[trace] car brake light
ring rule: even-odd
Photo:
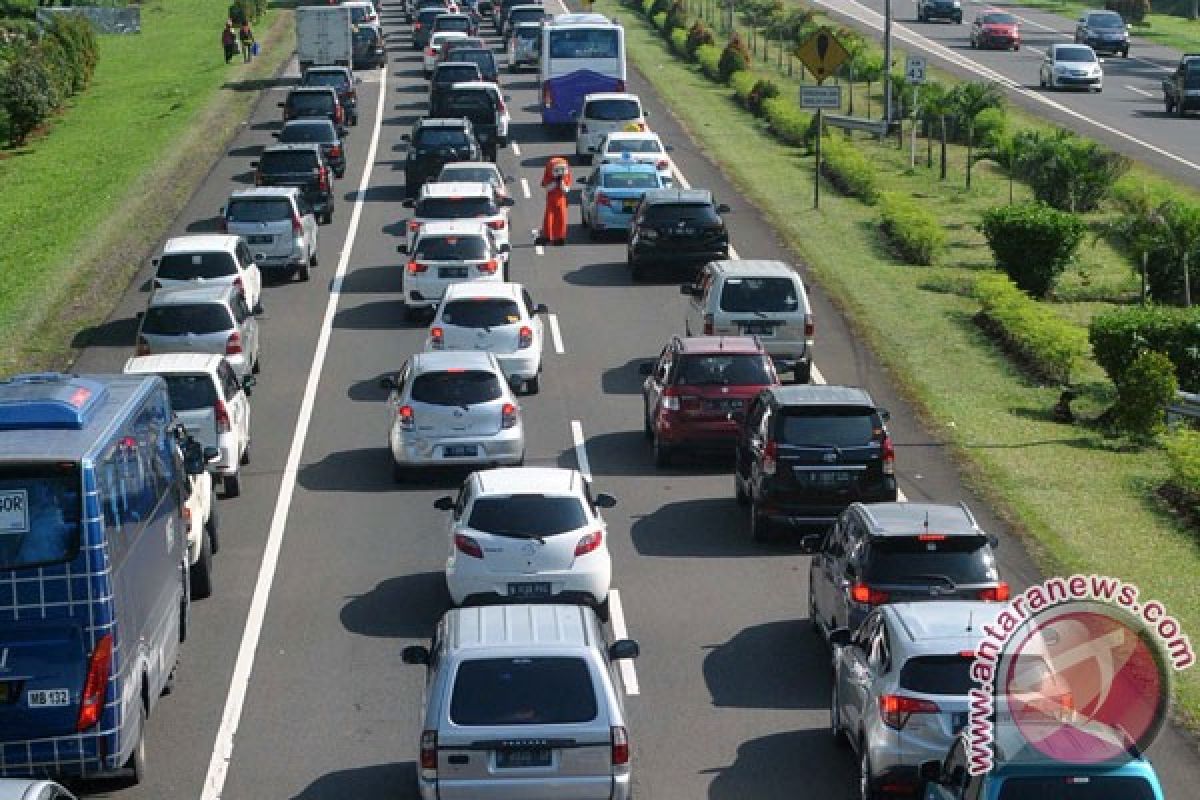
[[[551,86],[547,85],[543,87],[543,101],[544,107],[549,108],[552,106],[553,96]]]
[[[918,541],[925,542],[936,542],[945,541],[948,537],[944,534],[932,534],[929,533],[925,534],[919,534],[917,537]]]
[[[680,402],[680,398],[678,389],[674,387],[668,387],[663,392],[661,406],[663,410],[672,412],[679,411],[681,407]]]
[[[887,694],[879,697],[879,705],[882,721],[891,728],[898,730],[904,728],[912,714],[921,713],[939,713],[940,709],[936,703],[928,700],[898,695]]]
[[[421,223],[415,220],[410,220],[408,224],[408,229],[410,232],[414,232],[420,229]]]
[[[595,196],[595,203],[599,206],[611,207],[612,203],[611,199],[603,193],[597,193]]]
[[[714,332],[714,318],[713,314],[705,314],[703,317],[703,333],[706,335],[712,335]]]
[[[502,219],[497,219],[489,220],[487,224],[490,229],[497,230],[501,230],[505,228],[506,224],[505,220],[501,218]]]
[[[805,317],[804,334],[806,338],[812,338],[815,334],[815,324],[811,317]]]
[[[505,403],[502,409],[502,428],[507,429],[514,427],[517,423],[518,419],[517,407],[511,403]]]
[[[494,258],[487,261],[476,264],[477,270],[481,273],[490,275],[495,274],[498,268],[498,263]]]
[[[420,765],[423,772],[433,773],[421,776],[426,780],[436,780],[437,760],[437,732],[433,730],[424,730],[421,735],[420,746]]]
[[[430,329],[430,342],[432,347],[436,349],[441,349],[444,345],[444,330],[440,327],[435,326]]]
[[[762,462],[762,469],[763,473],[769,476],[774,475],[777,469],[777,457],[778,446],[776,442],[770,440],[766,445],[763,451]]]
[[[861,583],[856,583],[851,588],[851,599],[854,603],[869,605],[880,605],[886,603],[889,597],[888,593],[872,588],[865,584]]]
[[[455,534],[454,539],[455,549],[468,556],[479,559],[483,559],[483,553],[481,548],[477,541],[471,537],[464,534]]]
[[[884,435],[882,443],[882,472],[886,475],[895,475],[895,452],[890,436]]]
[[[527,326],[522,326],[519,331],[518,342],[518,349],[523,349],[531,347],[533,343],[533,332],[531,327]]]
[[[342,108],[340,104],[335,106],[334,115],[335,122],[339,124],[343,122],[344,117],[344,113]]]
[[[639,122],[635,124],[637,125],[638,132],[644,132],[648,129],[644,122]]]
[[[185,505],[182,510],[182,516],[184,523],[185,530],[191,528],[192,513],[190,508]]]
[[[229,433],[231,430],[231,423],[226,406],[223,401],[217,399],[214,412],[216,431],[218,434]]]
[[[601,531],[595,531],[584,535],[579,540],[573,553],[576,557],[585,555],[594,551],[599,548],[603,540],[603,535]]]
[[[415,261],[408,261],[407,268],[408,273],[413,275],[426,272],[429,265]]]
[[[405,405],[398,410],[397,414],[400,424],[401,430],[408,431],[415,430],[415,418],[412,406]]]
[[[660,170],[664,170],[669,169],[669,160],[663,159],[656,162],[656,168]]]
[[[244,284],[242,279],[240,275],[233,280],[232,285],[236,287],[240,290],[244,291]]]
[[[303,236],[303,227],[301,219],[298,215],[293,214],[291,222],[292,226],[292,231],[295,236]]]
[[[331,147],[329,152],[330,156],[334,158],[341,157],[342,153],[340,146],[336,145]]]
[[[436,54],[436,50],[431,46],[426,49],[426,55],[431,56],[437,55]]]
[[[980,600],[991,602],[1008,602],[1010,595],[1010,588],[1007,582],[999,582],[996,587],[983,589],[979,591],[978,596]]]
[[[106,692],[112,660],[113,637],[111,633],[105,635],[98,641],[89,661],[86,676],[80,699],[80,707],[77,723],[77,731],[83,731],[97,724],[105,704]]]
[[[225,355],[234,355],[241,354],[243,351],[240,333],[235,331],[228,337],[225,350]]]
[[[630,748],[628,736],[626,729],[622,726],[612,726],[611,731],[611,759],[614,766],[623,766],[628,764],[630,760]]]
[[[318,188],[323,191],[329,189],[328,178],[328,169],[325,167],[321,167],[318,172]]]
[[[151,351],[147,340],[139,335],[136,348],[136,355],[141,356],[150,355]]]

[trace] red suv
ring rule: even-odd
[[[656,467],[668,465],[676,452],[684,449],[730,451],[734,448],[739,424],[749,403],[764,387],[780,384],[770,356],[757,338],[750,336],[676,336],[663,350],[657,361],[642,363],[640,372],[647,376],[643,385],[645,435],[653,444]]]

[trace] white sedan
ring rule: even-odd
[[[1039,82],[1041,86],[1054,89],[1067,88],[1080,88],[1098,92],[1102,91],[1103,81],[1103,70],[1099,59],[1091,47],[1086,45],[1056,43],[1049,46],[1040,68]]]
[[[614,163],[631,160],[640,163],[655,164],[663,183],[663,187],[671,188],[674,184],[668,152],[673,148],[663,144],[658,134],[650,131],[636,132],[622,132],[607,133],[592,156],[592,164],[594,168],[606,163]]]
[[[477,471],[468,476],[457,498],[443,497],[435,502],[435,508],[453,512],[448,525],[449,554],[445,570],[448,590],[455,605],[494,602],[575,602],[592,606],[603,621],[608,619],[611,566],[606,525],[598,509],[614,507],[616,500],[606,493],[592,496],[589,484],[578,471],[569,469],[521,467]]]

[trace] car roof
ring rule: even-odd
[[[431,41],[436,40],[443,42],[454,39],[465,38],[467,34],[461,31],[436,31],[431,34]],[[444,14],[437,17],[440,18],[446,16],[457,16],[455,15]]]
[[[162,251],[163,255],[179,253],[211,252],[216,251],[232,252],[236,250],[240,237],[232,234],[190,234],[170,238],[165,243]]]
[[[494,190],[490,184],[482,182],[450,181],[452,182],[434,182],[426,183],[422,188],[422,198],[431,197],[441,198],[459,196],[471,197],[478,196],[492,197]]]
[[[469,126],[469,122],[463,118],[445,117],[425,117],[418,120],[414,127],[419,129],[428,128],[455,128],[464,129]]]
[[[776,260],[752,259],[744,260],[724,260],[709,262],[709,267],[714,271],[735,276],[752,274],[757,275],[777,274],[789,277],[796,277],[797,274],[790,264]]]
[[[268,198],[272,199],[283,198],[300,195],[300,188],[292,186],[273,186],[271,187],[258,187],[236,190],[232,191],[229,198],[231,201],[237,199]]]
[[[479,220],[468,220],[457,219],[453,220],[440,220],[423,223],[417,234],[418,239],[428,236],[441,235],[476,236],[485,237],[486,223]]]
[[[304,70],[304,74],[317,73],[337,73],[343,75],[352,77],[353,73],[349,67],[336,65],[313,65]]]
[[[125,364],[123,370],[124,374],[172,374],[215,373],[224,356],[214,354],[192,353],[166,353],[162,354],[130,357]]]
[[[215,302],[229,304],[236,291],[240,293],[241,289],[232,284],[217,283],[194,287],[189,285],[177,288],[163,288],[155,290],[148,302],[148,307],[156,307]]]
[[[791,406],[822,406],[829,405],[875,407],[873,400],[866,390],[860,388],[832,385],[810,384],[795,384],[791,385],[771,387],[763,391],[770,392],[780,405]]]
[[[938,534],[948,536],[978,536],[984,534],[966,504],[955,505],[913,502],[884,502],[866,504],[856,503],[853,507],[861,512],[870,524],[872,536],[909,536],[925,534]]]
[[[752,336],[692,336],[688,337],[676,337],[680,352],[686,354],[744,353],[753,354],[760,354],[765,352],[759,340]]]
[[[1060,50],[1071,49],[1084,49],[1091,51],[1092,49],[1088,44],[1078,43],[1066,42],[1068,43],[1055,43],[1050,45],[1051,49],[1056,52]]]
[[[481,80],[476,80],[472,81],[456,81],[451,86],[451,90],[465,89],[470,90],[485,90],[495,94],[500,94],[499,87],[493,82]],[[463,62],[478,67],[473,62]]]
[[[932,645],[929,650],[952,651],[975,650],[981,638],[983,626],[992,623],[1001,611],[1006,608],[1007,604],[968,600],[930,600],[924,601],[893,603],[885,606],[883,613],[892,615],[896,629],[906,637],[907,643],[918,645],[925,643]]]
[[[495,358],[490,352],[482,351],[462,351],[447,350],[417,353],[412,356],[412,362],[415,372],[419,374],[455,370],[475,370],[494,371]]]
[[[572,469],[545,467],[509,467],[482,470],[475,473],[481,493],[493,495],[506,495],[532,492],[579,496],[581,489],[581,474]],[[503,284],[484,284],[488,286],[503,286]]]
[[[661,140],[660,136],[656,132],[650,131],[640,131],[636,132],[626,131],[614,131],[606,134],[606,138],[610,141],[650,139]]]
[[[640,172],[650,174],[657,174],[657,168],[655,164],[637,161],[632,159],[624,159],[616,161],[605,161],[596,168],[596,172]]]
[[[650,189],[645,192],[643,202],[647,205],[652,205],[678,203],[712,203],[713,199],[711,191],[706,189],[687,189],[666,188],[662,189]]]
[[[590,609],[579,605],[521,604],[458,608],[448,611],[445,617],[447,646],[452,651],[489,651],[498,648],[519,648],[523,650],[536,650],[591,649],[600,645],[584,615],[592,613]]]
[[[443,301],[453,299],[500,298],[512,300],[520,305],[524,288],[521,284],[506,282],[459,282],[448,285],[443,295]]]

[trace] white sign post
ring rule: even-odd
[[[919,88],[926,80],[926,61],[924,57],[909,55],[906,62],[906,80],[913,88],[910,158],[910,168],[915,170]]]

